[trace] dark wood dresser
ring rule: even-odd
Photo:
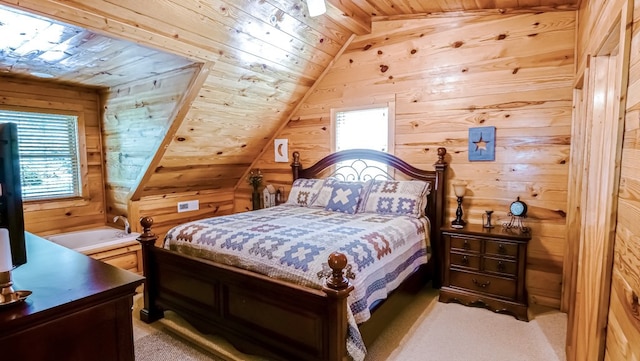
[[[134,361],[132,318],[132,300],[136,287],[142,283],[144,278],[134,273],[114,267],[31,234],[26,233],[27,262],[12,271],[13,290],[29,290],[33,292],[24,302],[0,307],[0,345],[2,360],[71,361],[101,360],[106,361]]]
[[[528,305],[525,280],[527,245],[531,237],[531,233],[523,233],[513,230],[506,230],[499,226],[489,229],[485,229],[480,225],[468,224],[462,229],[456,229],[446,226],[441,228],[444,244],[444,265],[443,286],[440,291],[439,301],[446,302],[456,301],[466,305],[482,306],[497,312],[510,314],[521,320],[528,321],[527,309]]]

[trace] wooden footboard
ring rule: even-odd
[[[152,219],[147,217],[141,220],[144,233],[137,239],[142,243],[145,279],[144,307],[140,312],[141,320],[151,322],[163,317],[163,310],[172,310],[184,318],[201,332],[220,334],[245,353],[260,354],[276,360],[346,360],[347,297],[353,288],[343,274],[347,258],[334,253],[328,264],[335,270],[322,291],[293,285],[248,271],[182,255],[154,246],[157,237],[151,232]]]

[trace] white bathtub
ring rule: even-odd
[[[45,238],[58,244],[85,254],[89,254],[115,248],[119,248],[137,244],[136,238],[141,234],[133,232],[127,235],[123,230],[105,226],[103,227],[46,236]]]

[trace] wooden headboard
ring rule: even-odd
[[[425,170],[414,167],[396,156],[380,151],[365,149],[354,149],[341,151],[328,155],[309,167],[303,168],[300,162],[300,152],[293,152],[293,163],[291,164],[294,180],[301,178],[320,178],[320,175],[326,176],[327,170],[332,170],[331,174],[335,173],[334,166],[339,163],[349,161],[364,164],[354,171],[355,179],[362,180],[360,176],[362,167],[366,167],[372,161],[381,163],[402,174],[404,178],[422,180],[431,183],[431,191],[428,197],[426,212],[431,224],[431,232],[430,237],[433,256],[435,262],[431,262],[433,266],[433,287],[440,287],[442,271],[442,252],[440,227],[443,225],[445,209],[445,172],[448,164],[443,160],[447,149],[442,147],[438,149],[438,159],[434,166],[434,170]],[[382,171],[391,177],[391,172]]]

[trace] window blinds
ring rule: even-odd
[[[18,136],[18,151],[20,159],[22,194],[24,200],[46,199],[81,196],[81,185],[77,138],[77,116],[0,110],[0,122],[12,122],[17,124]]]

